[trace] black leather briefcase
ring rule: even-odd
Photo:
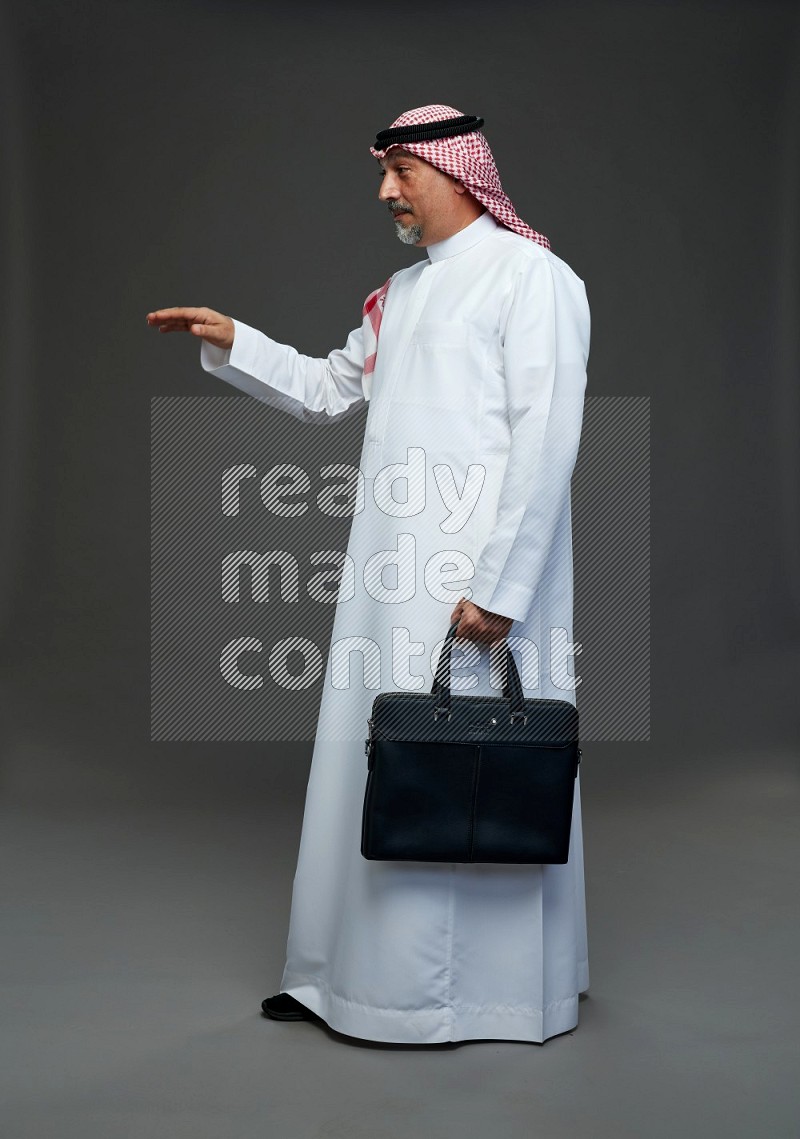
[[[578,741],[578,712],[572,702],[553,699],[526,699],[511,651],[506,647],[506,684],[503,697],[452,695],[450,687],[450,662],[457,621],[446,635],[431,693],[381,692],[373,702],[366,747],[368,767],[362,819],[361,853],[366,859],[469,863],[567,863],[575,783],[581,752]]]

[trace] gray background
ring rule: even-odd
[[[296,5],[285,11],[254,3],[60,4],[31,1],[2,8],[0,128],[3,136],[2,529],[4,897],[3,952],[5,1130],[16,1136],[282,1136],[531,1135],[796,1135],[796,882],[798,574],[798,199],[800,195],[800,28],[795,4]],[[652,737],[649,743],[593,743],[583,767],[591,985],[576,1032],[537,1046],[494,1041],[422,1048],[365,1044],[313,1025],[264,1022],[257,1007],[279,984],[310,745],[152,742],[149,737],[149,416],[151,395],[230,394],[199,369],[199,345],[148,330],[144,313],[163,304],[210,304],[317,356],[343,344],[367,292],[419,256],[392,236],[368,143],[403,110],[432,101],[482,115],[504,184],[519,212],[585,280],[593,313],[589,393],[652,397]]]

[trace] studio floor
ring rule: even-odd
[[[283,963],[290,898],[310,752],[308,745],[155,744],[131,731],[79,733],[67,744],[62,730],[24,716],[8,725],[3,788],[2,871],[3,1133],[13,1139],[339,1139],[592,1137],[791,1139],[800,1133],[797,1086],[796,888],[798,775],[789,754],[662,755],[653,744],[585,744],[582,774],[591,985],[576,1030],[538,1045],[491,1040],[429,1046],[381,1045],[339,1035],[318,1022],[278,1024],[261,1016],[260,1001],[277,990]]]

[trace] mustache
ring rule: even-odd
[[[390,203],[387,207],[394,217],[394,215],[400,212],[407,212],[413,214],[413,210],[409,206],[397,203]]]

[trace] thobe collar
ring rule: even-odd
[[[489,211],[485,211],[471,223],[461,230],[446,239],[427,246],[426,251],[430,262],[436,262],[457,255],[476,244],[500,228],[500,224]]]

